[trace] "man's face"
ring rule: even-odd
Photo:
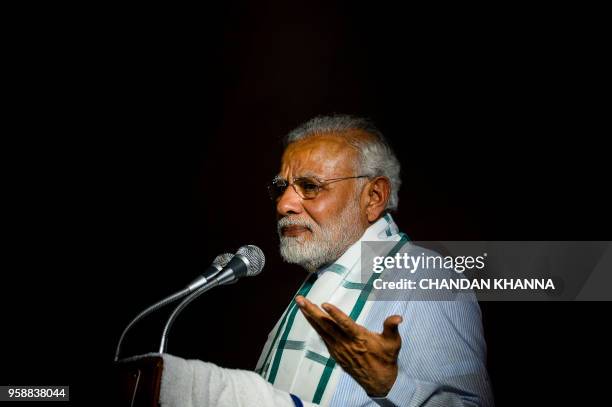
[[[323,265],[334,261],[352,244],[360,238],[368,225],[361,202],[361,190],[364,183],[364,179],[350,179],[332,183],[324,187],[314,199],[303,200],[292,187],[288,187],[277,202],[278,224],[281,254],[287,262],[299,264],[311,272]],[[290,181],[300,177],[313,177],[320,180],[357,176],[357,168],[358,152],[343,138],[330,135],[321,135],[307,138],[290,144],[284,152],[281,165],[280,177]]]

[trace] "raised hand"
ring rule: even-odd
[[[391,389],[396,379],[398,372],[397,360],[401,345],[401,339],[398,329],[399,324],[402,323],[402,317],[398,315],[389,316],[384,322],[382,333],[375,333],[356,323],[340,309],[329,303],[322,304],[323,310],[302,296],[297,296],[296,301],[304,316],[321,337],[326,345],[330,354],[342,368],[356,380],[365,390],[370,397],[384,397]]]

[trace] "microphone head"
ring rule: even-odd
[[[247,269],[246,276],[253,276],[259,274],[262,270],[265,264],[265,256],[261,249],[254,245],[247,245],[239,248],[236,254],[241,255],[248,260],[249,264],[248,263]]]
[[[234,255],[229,253],[224,253],[219,255],[214,259],[213,264],[213,265],[218,267],[222,269],[226,266]]]

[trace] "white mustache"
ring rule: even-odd
[[[311,231],[313,230],[314,225],[309,221],[304,219],[294,218],[282,217],[284,218],[279,219],[277,223],[277,229],[280,234],[282,228],[293,226],[297,226],[304,227]]]

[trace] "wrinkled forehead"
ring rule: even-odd
[[[355,172],[358,155],[356,148],[351,145],[344,137],[332,135],[316,135],[294,142],[287,146],[282,158],[280,175],[287,178],[306,176],[316,176],[322,178],[328,178],[350,176]]]

